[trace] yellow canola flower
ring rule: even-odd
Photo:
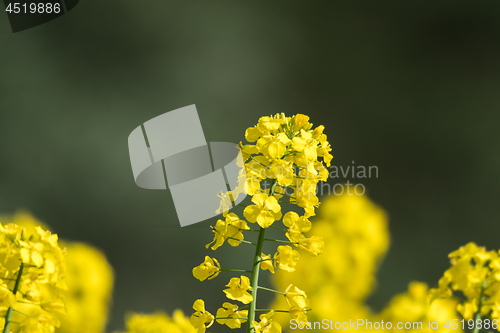
[[[197,329],[197,333],[204,333],[208,327],[212,325],[214,321],[214,316],[205,310],[205,305],[203,300],[199,299],[193,304],[193,308],[196,312],[191,315],[190,320],[191,324]]]
[[[289,233],[293,232],[302,233],[310,231],[312,225],[310,221],[304,216],[300,217],[297,213],[291,211],[287,213],[286,213],[284,217],[283,218],[283,224],[288,227],[288,231]]]
[[[175,310],[172,317],[162,312],[158,312],[153,314],[145,314],[131,313],[126,316],[126,331],[123,333],[158,333],[162,332],[175,333],[195,333],[199,331],[194,328],[181,310]]]
[[[381,320],[392,323],[392,329],[397,328],[398,323],[411,323],[411,327],[404,327],[404,331],[417,333],[418,332],[460,333],[462,331],[461,327],[457,327],[453,328],[453,322],[458,323],[459,321],[455,308],[457,303],[455,300],[447,299],[443,299],[430,303],[428,288],[425,283],[417,282],[411,282],[408,287],[408,292],[394,296],[388,306],[378,315],[372,320],[380,322]],[[435,323],[437,321],[439,324],[437,328],[429,328],[429,322]]]
[[[318,236],[312,236],[308,238],[300,238],[298,241],[298,247],[302,249],[307,251],[310,255],[315,256],[317,256],[323,252],[324,242],[323,238]]]
[[[252,295],[247,291],[252,289],[250,285],[250,281],[248,277],[242,276],[239,278],[235,277],[231,278],[229,283],[225,286],[229,288],[224,290],[223,290],[226,295],[229,299],[236,300],[246,304],[250,303],[253,299]]]
[[[275,270],[274,269],[273,260],[271,255],[266,255],[263,253],[261,253],[261,257],[260,268],[263,270],[268,270],[272,273],[274,274]]]
[[[265,230],[283,217],[281,203],[295,205],[304,209],[302,216],[296,213],[288,213],[283,220],[286,228],[285,235],[295,247],[305,250],[313,256],[317,256],[323,251],[324,243],[323,239],[317,235],[303,235],[311,230],[311,222],[307,219],[316,214],[315,209],[319,207],[319,200],[316,194],[317,186],[320,181],[326,181],[329,175],[325,165],[329,165],[331,158],[331,148],[323,131],[324,125],[313,129],[308,116],[299,114],[288,118],[282,113],[267,117],[261,117],[256,125],[245,130],[245,138],[250,144],[239,143],[238,147],[243,157],[237,163],[241,169],[238,175],[238,184],[233,191],[219,194],[221,201],[218,213],[222,212],[225,220],[220,219],[212,229],[215,235],[212,241],[206,245],[214,250],[223,245],[226,239],[233,246],[237,246],[243,242],[255,245],[257,249],[253,258],[252,276],[253,280],[252,286],[248,277],[232,278],[224,291],[228,298],[249,304],[247,328],[259,332],[273,332],[282,331],[279,323],[271,319],[273,313],[261,316],[261,323],[255,322],[258,283],[256,279],[259,269],[275,272],[276,267],[292,273],[296,268],[300,257],[299,252],[291,246],[278,246],[277,251],[273,256],[261,252],[264,242],[277,242],[290,243],[282,239],[265,239]],[[289,290],[288,298],[283,298],[289,308],[288,312],[294,319],[307,320],[306,309],[298,300],[305,295],[294,295],[299,289]],[[210,279],[219,273],[220,266],[207,256],[205,262],[193,269],[193,275],[200,280]],[[243,210],[245,221],[233,213],[229,213],[233,202],[240,194],[250,195],[252,203]],[[258,223],[259,234],[256,241],[244,241],[244,232],[250,230],[248,223]],[[218,310],[222,313],[234,312],[238,309],[228,305]],[[231,325],[238,324],[231,321]]]
[[[318,141],[314,139],[311,132],[307,132],[301,129],[301,137],[294,137],[292,141],[292,148],[298,152],[303,154],[303,155],[307,161],[313,161],[317,160],[317,149]]]
[[[206,248],[210,247],[213,243],[212,250],[216,250],[218,248],[223,245],[224,242],[227,238],[229,244],[234,247],[239,245],[244,238],[242,230],[248,230],[250,229],[245,221],[240,219],[235,213],[230,213],[225,215],[225,220],[218,220],[215,227],[212,228],[215,235],[213,241],[206,245]]]
[[[25,328],[35,330],[49,330],[51,333],[56,326],[56,333],[95,333],[104,332],[107,321],[109,305],[113,286],[113,271],[106,258],[102,252],[84,243],[69,242],[60,242],[60,246],[65,248],[65,256],[66,267],[62,278],[67,286],[61,289],[37,285],[26,291],[24,295],[28,301],[39,303],[41,311],[33,313],[28,303],[18,303],[15,309],[25,313],[32,313],[25,323]],[[47,229],[46,225],[36,219],[30,214],[26,212],[19,212],[11,217],[1,217],[2,222],[15,224],[23,228],[26,235],[38,234],[39,230]],[[41,246],[26,246],[21,251],[26,260],[31,260],[36,264],[40,247]],[[57,262],[57,258],[46,255],[45,264],[45,270],[48,274],[56,268],[51,262]],[[57,235],[52,234],[48,239],[54,246],[57,239]],[[25,316],[19,314],[21,322]],[[36,240],[32,236],[31,241]],[[48,317],[46,313],[52,313]],[[15,312],[14,316],[19,316]]]
[[[271,310],[271,311],[265,314],[260,315],[260,322],[253,321],[253,326],[255,330],[256,333],[280,333],[282,332],[281,325],[277,322],[272,319],[273,315],[274,315],[274,311]]]
[[[202,281],[209,279],[209,280],[215,278],[220,272],[220,265],[218,261],[214,258],[210,258],[209,256],[205,256],[205,261],[201,264],[193,269],[193,276],[199,280]]]
[[[275,289],[283,290],[291,284],[298,286],[306,292],[312,306],[307,315],[308,321],[320,321],[326,317],[330,320],[343,322],[355,318],[373,318],[370,309],[363,303],[375,283],[375,273],[381,259],[387,250],[389,243],[389,235],[386,215],[384,211],[372,203],[366,196],[349,195],[345,194],[326,198],[318,210],[318,216],[311,220],[314,226],[309,232],[308,218],[302,217],[303,223],[299,223],[299,214],[286,213],[282,221],[288,229],[287,236],[292,243],[315,236],[324,238],[323,255],[316,257],[302,255],[293,272],[277,271],[273,278]],[[306,312],[298,312],[294,308],[290,314],[276,312],[275,319],[284,327],[290,323],[290,315],[299,315]],[[285,297],[278,295],[270,308],[275,309],[290,309]],[[296,320],[304,320],[304,316]]]
[[[294,182],[295,176],[293,166],[293,162],[280,159],[274,160],[272,164],[265,169],[265,173],[269,179],[276,179],[279,185],[285,187],[290,185]]]
[[[297,132],[304,128],[305,129],[310,129],[311,125],[310,123],[309,125],[309,120],[310,118],[306,115],[301,114],[297,114],[294,119],[294,122],[292,126],[293,130]]]
[[[466,298],[466,300],[457,305],[457,309],[466,320],[473,319],[476,313],[483,317],[489,316],[493,319],[499,320],[500,288],[500,276],[499,253],[492,251],[487,251],[484,247],[480,247],[472,242],[449,254],[451,266],[443,275],[443,277],[439,280],[438,287],[431,290],[431,300],[436,301],[442,299],[448,299],[452,298],[455,291],[461,292]]]
[[[274,196],[269,196],[263,192],[252,197],[252,202],[255,204],[249,206],[244,209],[244,216],[249,222],[253,223],[257,222],[262,228],[267,228],[272,225],[274,221],[281,219],[282,215],[281,212],[281,208]]]
[[[283,157],[287,150],[287,146],[290,145],[291,141],[285,133],[279,133],[275,135],[266,135],[262,137],[258,140],[256,145],[261,153],[265,156],[270,159],[279,159]]]
[[[66,306],[64,298],[67,287],[65,281],[66,264],[63,250],[59,247],[57,235],[45,230],[37,224],[35,219],[27,213],[19,213],[12,217],[0,217],[0,288],[1,292],[0,313],[3,313],[1,322],[2,327],[9,325],[9,332],[16,332],[20,330],[27,333],[36,332],[53,332],[60,324],[56,314],[66,312]],[[8,308],[12,308],[8,313]]]
[[[20,324],[20,332],[25,333],[36,333],[34,332],[41,333],[50,333],[54,332],[54,327],[60,327],[60,322],[56,317],[44,315],[41,311],[35,311],[23,320]]]
[[[222,325],[226,325],[232,329],[240,328],[242,323],[246,322],[246,319],[241,319],[248,315],[248,310],[239,310],[238,306],[227,302],[223,303],[223,307],[218,309],[216,316],[217,317],[216,321]]]
[[[310,302],[305,292],[292,284],[290,284],[286,290],[285,295],[286,301],[291,309],[305,313],[308,309],[310,305]],[[294,315],[291,313],[292,317]]]
[[[274,257],[275,261],[280,269],[290,272],[294,271],[298,261],[300,257],[299,253],[295,250],[293,250],[291,246],[285,245],[287,246],[278,246],[277,250],[278,250]]]

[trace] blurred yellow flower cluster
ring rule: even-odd
[[[456,302],[452,300],[443,300],[431,305],[429,301],[430,295],[426,285],[418,282],[410,283],[408,292],[395,296],[386,308],[379,313],[374,313],[364,302],[374,287],[376,271],[381,260],[389,248],[389,236],[387,218],[385,212],[369,200],[366,196],[348,195],[354,191],[345,191],[343,195],[328,197],[318,211],[318,215],[314,222],[314,231],[307,236],[322,235],[325,239],[325,245],[322,256],[316,259],[305,258],[296,265],[294,273],[288,274],[279,271],[274,277],[274,284],[279,288],[287,287],[291,282],[303,285],[308,297],[315,305],[314,311],[309,314],[309,322],[321,322],[326,319],[329,325],[319,325],[315,331],[331,331],[332,323],[348,323],[363,320],[362,326],[356,327],[355,331],[391,331],[400,322],[422,322],[421,327],[402,328],[407,331],[432,331],[428,326],[428,321],[458,318],[455,309]],[[291,322],[289,318],[278,313],[276,317],[286,331],[303,331],[298,328],[308,326],[298,325],[299,321]],[[275,309],[282,309],[288,305],[286,297],[277,295],[271,307]],[[373,327],[374,322],[392,323],[392,329],[377,327]],[[355,330],[351,325],[337,326],[336,331]],[[439,332],[446,332],[451,329],[440,326]],[[462,330],[452,330],[457,333]]]
[[[5,320],[9,307],[12,308],[9,326],[2,332],[7,333],[105,333],[114,280],[113,270],[102,252],[88,244],[77,242],[58,241],[57,235],[49,233],[47,226],[26,212],[18,212],[14,216],[0,216],[0,313],[0,329],[5,328]],[[135,333],[192,333],[196,332],[189,320],[180,310],[176,310],[171,319],[167,314],[157,313],[152,315],[130,314],[126,316],[126,332]],[[18,275],[21,277],[16,294],[13,293]],[[22,274],[19,275],[21,263],[23,264]]]
[[[441,333],[462,332],[461,327],[452,328],[453,320],[458,321],[458,316],[455,307],[457,302],[451,299],[441,300],[431,303],[428,287],[425,283],[417,282],[409,283],[408,292],[397,295],[392,299],[387,307],[379,314],[375,316],[375,321],[383,321],[392,323],[393,329],[398,327],[398,325],[408,332],[414,333],[421,332],[437,332]],[[439,325],[429,326],[429,323],[437,323]]]
[[[191,324],[188,318],[183,313],[181,310],[175,310],[172,317],[162,312],[158,312],[153,314],[143,314],[131,313],[126,316],[126,331],[123,333],[196,333],[197,331]]]
[[[196,312],[191,316],[191,323],[202,333],[215,322],[233,328],[238,328],[247,321],[247,332],[281,332],[281,326],[273,319],[276,311],[256,308],[258,290],[264,290],[283,295],[286,299],[287,307],[279,311],[288,313],[290,317],[302,321],[307,321],[306,312],[310,311],[310,303],[306,293],[294,285],[282,286],[281,290],[275,290],[258,285],[259,269],[275,272],[276,267],[283,271],[294,272],[301,254],[295,249],[303,249],[312,256],[317,256],[322,253],[324,244],[323,238],[317,235],[307,237],[303,234],[309,231],[312,225],[308,218],[315,215],[315,209],[320,205],[316,192],[318,182],[327,180],[329,174],[326,168],[332,159],[331,149],[326,136],[323,132],[324,126],[313,127],[308,116],[300,114],[288,118],[283,113],[273,116],[260,118],[257,125],[246,130],[245,137],[250,144],[239,145],[243,158],[238,185],[234,191],[220,194],[221,202],[218,212],[222,212],[224,219],[219,219],[213,228],[214,238],[206,247],[216,250],[226,242],[235,247],[243,243],[255,246],[256,250],[251,262],[252,270],[222,268],[217,259],[206,256],[204,262],[193,269],[193,276],[201,281],[214,278],[222,271],[229,271],[250,274],[250,278],[244,275],[231,278],[224,292],[229,299],[249,305],[241,307],[227,302],[217,312],[216,318],[206,310],[203,300],[196,300],[193,307]],[[244,207],[242,218],[235,213],[227,212],[240,194],[251,195],[251,204]],[[267,228],[274,228],[282,231],[287,240],[272,239],[264,237]],[[264,242],[273,242],[280,243],[273,255],[262,252]],[[283,216],[282,204],[294,205],[303,209],[303,215],[290,211]],[[254,231],[259,233],[255,242],[246,240],[244,234]],[[260,321],[255,320],[257,312],[266,312],[259,316]],[[252,229],[250,225],[257,223],[257,229]],[[278,227],[276,222],[281,219],[283,223]]]
[[[468,320],[472,319],[479,320],[483,317],[488,317],[492,320],[496,320],[497,325],[500,318],[500,252],[492,251],[487,251],[484,247],[480,247],[471,242],[455,251],[449,254],[451,261],[451,267],[447,270],[439,281],[438,287],[431,290],[432,298],[435,302],[443,298],[448,299],[453,297],[454,293],[458,292],[466,298],[457,305],[457,310],[461,313],[464,319]]]

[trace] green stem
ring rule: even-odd
[[[222,319],[242,319],[246,320],[248,318],[246,317],[218,317],[214,318],[215,320]]]
[[[258,280],[259,276],[260,264],[262,249],[264,243],[265,237],[265,233],[266,229],[261,227],[259,232],[256,249],[254,257],[253,264],[251,279],[252,297],[253,299],[249,305],[247,325],[247,333],[251,333],[253,329],[253,322],[255,319],[255,314],[258,286]],[[277,184],[277,180],[275,178],[272,183],[269,196],[273,196]]]
[[[251,280],[252,295],[253,299],[249,306],[247,325],[247,333],[251,333],[253,329],[253,323],[252,323],[255,319],[256,300],[257,298],[258,282],[260,266],[261,254],[264,241],[264,237],[266,229],[261,227],[259,234],[257,243],[256,250],[254,257],[254,262],[252,271]]]
[[[277,312],[289,313],[289,310],[280,310],[264,309],[257,309],[254,311],[259,312],[268,312],[272,311]]]
[[[9,327],[11,322],[12,314],[14,309],[11,307],[9,307],[6,314],[5,319],[5,324],[4,328],[3,333],[8,333],[9,331]],[[17,293],[21,279],[22,274],[24,266],[24,263],[21,263],[20,267],[15,283],[13,291],[12,291],[15,296]]]
[[[220,269],[220,271],[233,272],[251,273],[253,272],[251,271],[246,270],[234,269]]]
[[[236,240],[243,243],[250,244],[255,246],[258,244],[249,241],[241,240],[236,238],[230,237],[228,237],[226,238]]]
[[[286,294],[282,292],[272,289],[260,286],[258,286],[258,289],[260,289],[276,293],[283,295],[287,296],[286,295]]]
[[[271,239],[265,239],[265,241],[269,241],[281,243],[290,244],[298,244],[298,242],[292,242],[279,240]]]
[[[262,259],[258,261],[260,262],[269,261],[273,261],[276,259],[271,258],[269,259]]]
[[[479,296],[478,309],[474,317],[474,328],[472,332],[473,333],[479,333],[480,328],[476,325],[478,319],[481,319],[481,309],[483,301],[484,293],[486,285],[486,280],[484,280],[482,285],[481,288],[480,294]]]

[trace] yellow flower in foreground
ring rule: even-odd
[[[268,270],[272,273],[274,274],[275,271],[274,270],[273,260],[271,256],[272,255],[266,255],[263,253],[261,253],[261,257],[260,268],[263,270]]]
[[[59,327],[60,323],[58,319],[52,316],[45,315],[40,312],[36,311],[24,319],[20,325],[21,327],[21,332],[26,333],[50,333],[54,332],[54,327]]]
[[[269,197],[266,193],[261,193],[252,197],[252,202],[256,205],[250,205],[244,209],[244,215],[247,220],[252,223],[256,222],[263,228],[267,228],[272,225],[274,221],[279,220],[282,216],[281,212],[281,208],[274,196]]]
[[[277,263],[279,268],[285,270],[289,272],[293,272],[298,261],[300,257],[299,253],[290,246],[286,245],[287,246],[278,246],[278,251],[275,255],[274,259],[275,259]]]
[[[35,219],[28,214],[17,214],[12,218],[0,218],[0,222],[8,222],[5,226],[0,223],[0,285],[2,299],[0,303],[0,313],[3,313],[2,326],[9,326],[9,332],[22,331],[27,333],[42,332],[51,332],[61,324],[55,314],[65,312],[64,294],[67,289],[65,282],[65,273],[66,267],[64,253],[58,244],[58,236],[38,226]],[[7,313],[9,307],[13,307],[11,312]],[[27,227],[21,226],[26,221]]]
[[[191,315],[190,320],[191,324],[197,329],[198,329],[198,333],[204,333],[208,327],[212,325],[214,321],[214,316],[205,310],[205,305],[203,300],[199,299],[193,304],[193,308],[196,312]]]
[[[245,310],[238,311],[238,306],[227,302],[224,302],[222,308],[219,308],[217,312],[216,317],[221,319],[216,319],[219,324],[224,325],[224,324],[231,328],[231,329],[240,328],[242,323],[246,322],[246,319],[240,319],[247,317],[249,311]]]
[[[277,322],[272,320],[272,316],[274,315],[274,311],[271,311],[266,314],[264,314],[260,315],[260,322],[253,321],[253,326],[255,330],[256,333],[280,333],[282,332],[280,324]]]
[[[308,123],[309,119],[309,116],[301,114],[297,114],[294,119],[293,130],[295,131],[299,131],[302,129],[306,129],[306,130],[310,128],[304,128],[305,126],[310,125],[312,125]]]
[[[286,289],[285,294],[286,300],[289,306],[294,309],[304,311],[308,310],[310,303],[306,293],[292,284]]]
[[[218,261],[214,258],[210,258],[209,256],[205,256],[205,261],[197,267],[193,268],[192,272],[194,277],[201,281],[203,281],[207,279],[212,279],[216,277],[220,272],[220,265]]]
[[[283,218],[283,224],[289,228],[289,231],[295,231],[300,233],[307,232],[311,229],[312,224],[311,223],[305,216],[299,217],[299,215],[292,211],[287,213],[286,213]]]
[[[287,146],[291,142],[285,133],[279,133],[275,135],[266,135],[262,137],[258,140],[256,145],[261,153],[265,156],[270,159],[279,159],[285,154]]]
[[[65,249],[65,256],[66,267],[62,278],[67,286],[60,289],[35,287],[30,289],[21,285],[21,290],[28,301],[40,304],[39,311],[34,312],[33,308],[37,306],[26,303],[17,303],[15,309],[27,314],[32,314],[29,318],[14,312],[13,320],[23,322],[26,330],[33,329],[43,332],[43,328],[52,331],[54,327],[60,326],[54,332],[59,333],[103,333],[107,322],[108,311],[113,285],[113,271],[106,258],[100,251],[86,244],[60,241],[60,247]],[[23,228],[25,235],[38,235],[40,230],[47,229],[45,225],[26,212],[20,212],[11,217],[2,217],[0,221],[17,225]],[[40,255],[45,262],[44,272],[52,272],[53,277],[58,255],[49,255],[46,250],[40,251],[40,245],[28,245],[21,249],[21,255],[27,260],[40,263]],[[45,237],[51,246],[56,245],[57,235],[51,234]],[[11,292],[9,298],[0,297],[5,302],[13,297]],[[46,313],[53,313],[57,318],[49,317]],[[34,241],[37,237],[32,237],[30,241]],[[30,276],[36,276],[34,270]]]
[[[250,229],[245,221],[240,219],[235,213],[230,213],[225,216],[225,220],[218,220],[215,227],[212,228],[215,235],[213,241],[206,245],[206,248],[213,244],[212,248],[210,249],[215,250],[221,246],[227,238],[229,244],[234,247],[239,245],[244,238],[242,230],[248,230]]]
[[[307,251],[313,256],[317,256],[322,253],[324,245],[324,243],[323,238],[318,236],[312,236],[308,238],[303,238],[298,240],[298,247]]]
[[[250,303],[253,299],[252,295],[246,291],[251,290],[249,278],[245,276],[241,276],[239,279],[235,277],[230,279],[230,282],[226,286],[230,288],[223,290],[226,295],[229,299],[236,300],[246,304]]]

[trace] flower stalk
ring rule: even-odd
[[[5,318],[5,323],[3,331],[3,333],[8,333],[12,317],[12,314],[14,310],[12,306],[10,306],[7,311]],[[24,263],[21,263],[17,277],[15,283],[13,291],[12,291],[14,295],[16,295],[18,290],[22,275],[24,266]]]

